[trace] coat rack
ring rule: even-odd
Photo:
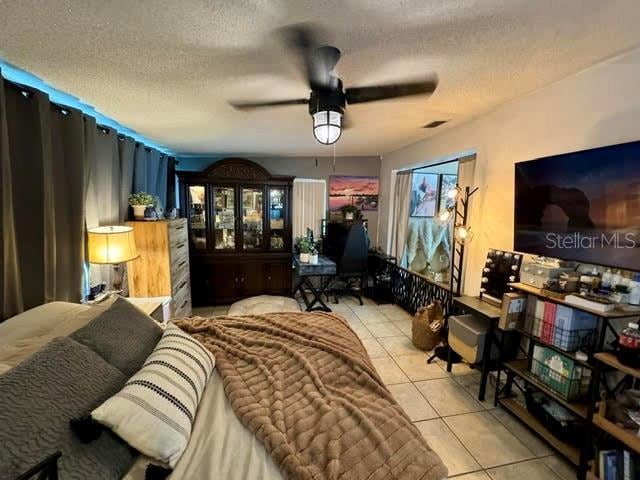
[[[455,205],[446,210],[440,214],[439,219],[441,223],[447,223],[452,220],[454,226],[452,248],[450,276],[450,282],[449,286],[453,296],[460,296],[462,288],[465,247],[473,238],[473,234],[471,228],[468,224],[469,206],[469,202],[472,195],[477,192],[478,188],[465,187],[464,191],[464,195],[460,195],[463,191],[461,187],[456,186],[454,190],[448,192],[448,196],[456,198]],[[426,362],[431,363],[437,358],[444,360],[448,360],[450,348],[447,342],[448,328],[448,318],[445,317],[443,328],[444,343],[434,349],[434,353]],[[452,363],[459,363],[461,359],[456,353],[452,351]]]

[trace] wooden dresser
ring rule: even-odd
[[[126,223],[134,229],[135,241],[140,257],[127,264],[129,293],[130,297],[155,297],[168,296],[172,297],[171,306],[171,316],[187,316],[191,314],[191,295],[188,239],[186,218],[172,220],[150,221],[135,221]]]

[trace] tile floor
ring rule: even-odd
[[[343,299],[339,305],[329,304],[333,311],[343,316],[362,340],[382,380],[433,449],[448,467],[450,476],[460,480],[570,480],[576,478],[575,469],[541,439],[531,432],[512,415],[499,407],[494,409],[492,387],[483,403],[478,401],[479,373],[463,364],[456,365],[452,373],[446,373],[446,362],[426,364],[427,354],[413,347],[411,340],[411,315],[395,305],[378,305],[366,299],[363,307],[348,299]],[[205,307],[194,309],[193,315],[225,315],[228,307]]]

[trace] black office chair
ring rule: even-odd
[[[338,299],[338,295],[350,294],[357,298],[360,304],[363,305],[362,298],[362,294],[366,286],[368,258],[369,240],[366,230],[362,224],[356,223],[350,229],[346,239],[344,250],[337,264],[337,273],[331,289],[335,303],[339,303]]]

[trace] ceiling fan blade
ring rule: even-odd
[[[370,102],[413,95],[428,94],[432,94],[435,90],[438,84],[437,78],[421,82],[414,82],[362,87],[349,88],[345,90],[346,100],[348,104]]]
[[[282,28],[280,32],[286,46],[296,54],[302,61],[304,73],[309,85],[312,90],[322,90],[335,89],[337,78],[332,75],[331,72],[337,63],[340,57],[340,51],[334,47],[321,45],[319,39],[321,35],[319,28],[309,23],[303,23],[292,25]]]
[[[229,102],[231,106],[238,110],[244,111],[256,109],[266,107],[275,107],[282,106],[295,105],[308,104],[308,99],[292,99],[290,100],[278,100],[274,101],[254,102]]]
[[[346,110],[342,117],[341,122],[341,126],[343,130],[350,129],[354,128],[352,117]]]

